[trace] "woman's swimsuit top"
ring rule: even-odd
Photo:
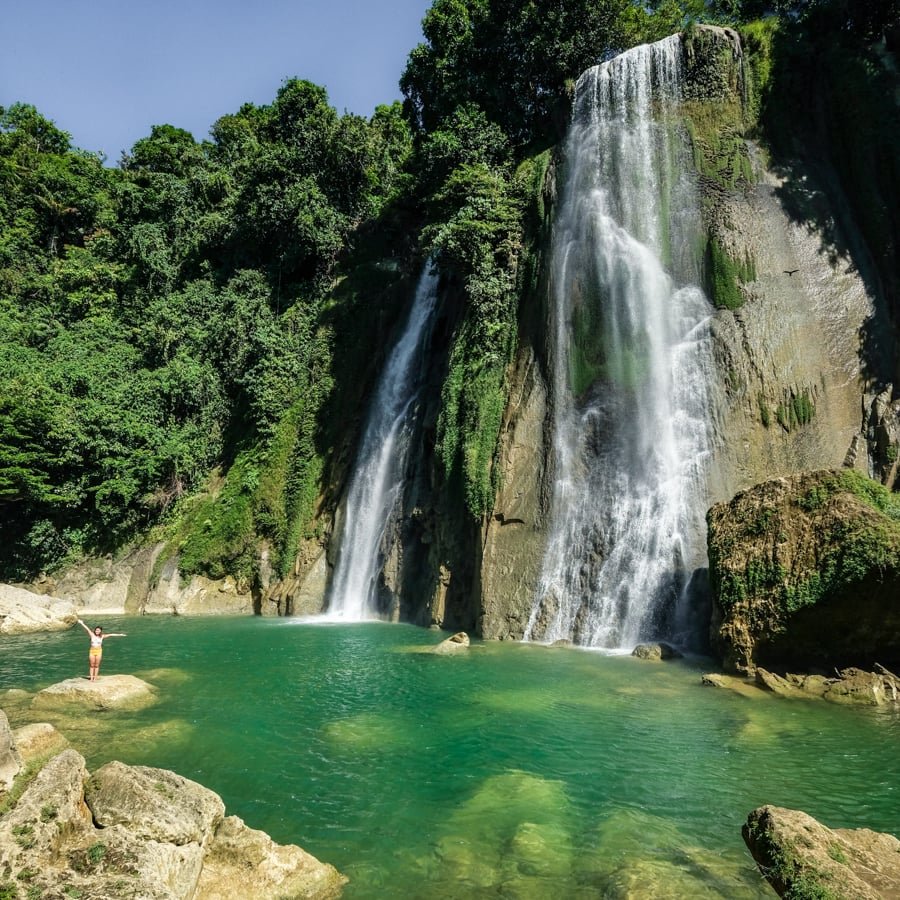
[[[98,636],[92,633],[90,637],[91,645],[92,648],[98,648],[102,647],[103,636]]]

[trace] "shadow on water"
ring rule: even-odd
[[[890,31],[891,19],[885,12],[890,4],[872,4],[871,9],[857,10],[854,19],[840,2],[824,2],[814,7],[805,20],[780,27],[772,42],[772,75],[764,98],[763,129],[774,153],[774,170],[784,181],[776,192],[787,215],[820,238],[820,250],[832,266],[859,273],[876,311],[862,327],[861,339],[863,374],[876,391],[898,378],[897,330],[900,319],[900,210],[896,201],[900,185],[900,109],[894,99],[900,89],[896,56],[896,35],[884,42],[881,33]]]

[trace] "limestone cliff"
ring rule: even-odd
[[[198,615],[249,614],[254,611],[255,599],[249,587],[230,576],[220,579],[211,579],[196,575],[184,579],[179,569],[177,556],[169,557],[163,565],[158,565],[164,546],[161,542],[131,548],[119,558],[109,556],[89,559],[67,568],[51,577],[45,576],[30,586],[36,592],[70,600],[84,615],[159,614]]]
[[[758,666],[793,671],[849,665],[871,668],[876,663],[891,665],[900,659],[900,504],[883,488],[853,470],[823,471],[771,480],[739,494],[729,503],[715,504],[708,514],[710,567],[716,607],[711,639],[728,670],[751,674]]]

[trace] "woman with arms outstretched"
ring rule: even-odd
[[[96,626],[92,631],[80,618],[76,621],[87,631],[91,642],[89,653],[89,681],[96,681],[99,676],[99,670],[102,657],[102,643],[105,638],[128,636],[124,633],[109,633],[104,635],[102,627]]]

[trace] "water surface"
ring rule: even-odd
[[[464,658],[417,653],[443,636],[406,626],[382,624],[318,625],[255,618],[191,619],[103,619],[105,628],[129,632],[105,647],[102,673],[134,672],[159,686],[161,702],[150,710],[50,718],[86,756],[90,769],[112,759],[173,769],[221,793],[229,811],[282,842],[297,843],[350,876],[347,898],[392,897],[771,897],[739,838],[746,813],[763,802],[804,809],[832,827],[864,827],[900,833],[900,716],[817,703],[742,697],[700,685],[699,674],[709,662],[654,663],[584,651],[499,643],[475,645]],[[87,638],[79,631],[0,639],[0,687],[32,690],[87,671]],[[23,701],[2,701],[14,725],[34,719]]]

